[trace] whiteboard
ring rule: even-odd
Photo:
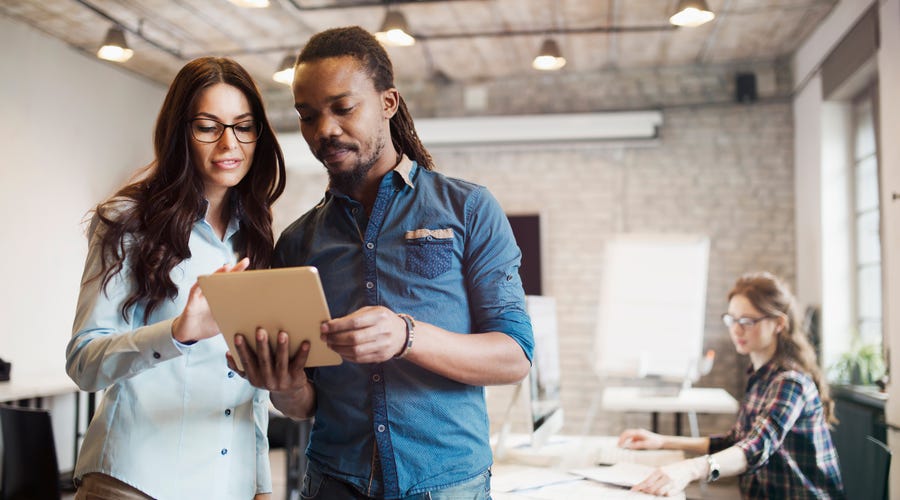
[[[702,355],[705,315],[709,246],[709,238],[703,235],[639,234],[621,234],[610,239],[605,247],[595,339],[594,366],[599,375],[632,377],[655,376],[671,379],[696,378],[696,368]]]

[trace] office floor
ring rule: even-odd
[[[732,500],[740,498],[736,478],[727,478],[707,486],[703,492],[699,484],[694,483],[687,488],[686,495],[689,500]],[[273,491],[272,500],[291,500],[286,498],[285,453],[283,449],[275,449],[270,452],[270,459],[272,470]],[[74,500],[74,494],[64,494],[61,500]]]

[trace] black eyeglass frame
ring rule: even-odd
[[[226,124],[212,118],[202,117],[199,117],[188,120],[188,127],[190,131],[191,137],[199,142],[207,144],[212,144],[221,140],[226,130],[230,128],[234,134],[236,140],[243,144],[251,144],[257,142],[262,135],[263,129],[263,122],[252,119],[243,120],[233,124]],[[213,122],[221,127],[221,131],[214,140],[206,140],[198,138],[195,134],[194,121],[206,121]],[[251,141],[242,140],[239,135],[237,127],[249,122],[255,123],[256,131],[256,138]]]
[[[736,318],[728,313],[722,313],[721,318],[726,327],[729,328],[736,324],[744,329],[753,328],[758,323],[764,320],[773,318],[773,316],[764,316],[757,318],[744,317]]]

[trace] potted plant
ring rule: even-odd
[[[837,362],[832,365],[829,371],[831,380],[835,383],[849,385],[874,385],[881,381],[885,374],[885,363],[882,355],[881,346],[877,344],[864,344],[855,340],[849,351],[841,355]]]

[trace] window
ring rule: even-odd
[[[855,290],[853,309],[860,343],[882,345],[882,312],[881,247],[879,207],[879,194],[876,116],[874,112],[875,106],[875,92],[870,89],[854,100],[852,105],[853,131],[852,197],[853,213],[853,267],[855,282],[851,288]]]

